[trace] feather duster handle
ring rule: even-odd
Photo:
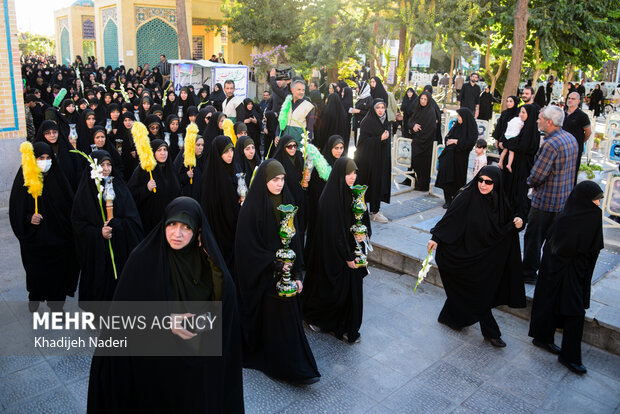
[[[131,131],[140,162],[141,168],[149,173],[150,178],[152,181],[152,170],[156,167],[156,162],[150,143],[148,136],[148,131],[145,125],[140,122],[134,122]],[[153,192],[156,193],[156,188],[153,188]]]
[[[290,114],[292,107],[292,95],[288,95],[282,105],[280,113],[278,118],[280,129],[280,134],[283,132],[286,127],[288,123],[289,114]]]
[[[195,148],[198,129],[197,125],[192,122],[186,129],[186,134],[184,142],[184,166],[189,167],[189,170],[196,166],[196,159]],[[190,185],[193,184],[193,178],[190,177]]]
[[[314,166],[316,169],[320,177],[325,181],[327,181],[331,172],[332,168],[327,161],[320,152],[317,147],[310,143],[307,143],[304,150],[312,158]]]
[[[55,99],[54,98],[53,105],[54,107],[59,108],[60,105],[65,97],[67,93],[67,90],[64,88],[62,88],[59,92]]]
[[[31,194],[35,202],[35,214],[38,214],[38,197],[42,194],[43,188],[43,178],[41,170],[37,165],[33,147],[30,142],[23,142],[20,146],[22,169],[24,180],[24,185],[27,189],[28,193]]]
[[[224,135],[228,136],[231,140],[234,146],[235,145],[236,145],[237,138],[235,133],[234,130],[234,125],[231,119],[226,118],[223,123],[223,129]]]

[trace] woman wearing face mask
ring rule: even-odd
[[[307,255],[310,249],[313,239],[312,235],[317,218],[318,208],[318,203],[326,183],[320,176],[316,168],[312,171],[308,189],[308,217],[307,236],[305,246],[305,254]],[[344,154],[344,141],[340,135],[332,135],[324,146],[322,153],[328,164],[332,167],[337,159],[338,159]]]
[[[359,184],[368,185],[366,200],[370,205],[371,220],[381,223],[387,223],[388,219],[379,211],[381,202],[390,203],[391,181],[391,144],[389,128],[386,111],[386,102],[380,99],[374,99],[373,107],[362,121],[360,125],[360,133],[355,154],[355,161],[359,168]],[[371,78],[371,86],[375,78]]]
[[[335,161],[331,174],[319,201],[317,216],[317,220],[307,266],[306,289],[302,298],[304,319],[314,331],[333,332],[336,337],[351,343],[361,342],[359,331],[362,321],[363,297],[362,280],[368,273],[366,267],[357,267],[357,259],[354,254],[356,242],[362,243],[367,236],[354,237],[350,230],[351,226],[355,222],[351,207],[353,199],[350,187],[354,185],[357,177],[357,166],[353,160],[346,157],[342,157]],[[366,212],[364,220],[369,230],[371,225]]]
[[[128,183],[128,185],[133,197],[140,215],[145,235],[148,235],[153,228],[161,221],[166,206],[173,200],[181,194],[181,189],[172,164],[169,160],[168,147],[164,140],[156,139],[151,141],[151,145],[157,165],[152,172],[152,179],[147,171],[143,170],[140,165],[134,170],[133,174]],[[157,192],[153,192],[156,187]]]
[[[254,181],[240,212],[235,239],[235,256],[244,346],[244,367],[257,369],[274,378],[295,383],[310,384],[318,381],[320,376],[303,328],[298,296],[281,298],[276,292],[276,284],[285,265],[292,272],[291,278],[296,281],[298,294],[303,290],[302,278],[303,260],[300,238],[299,227],[295,224],[297,231],[290,244],[297,257],[293,266],[275,261],[276,251],[283,246],[279,236],[280,215],[276,208],[283,204],[296,204],[285,182],[285,170],[277,160],[269,159],[262,163],[255,175]]]
[[[505,347],[506,343],[501,338],[500,329],[492,313],[492,308],[502,305],[518,308],[525,307],[525,295],[522,277],[522,266],[518,231],[523,228],[523,219],[515,215],[502,189],[501,170],[495,166],[485,166],[478,173],[457,195],[442,218],[431,231],[432,237],[428,244],[429,253],[436,249],[436,261],[447,298],[438,318],[439,322],[457,331],[479,321],[483,337],[496,347]]]
[[[190,169],[184,165],[185,157],[185,150],[179,152],[174,162],[174,168],[181,186],[182,195],[190,197],[200,202],[201,189],[203,176],[205,174],[206,166],[206,157],[204,154],[204,140],[201,136],[197,136],[196,140],[194,153],[196,158],[196,165]]]
[[[201,196],[201,204],[213,231],[214,236],[217,241],[225,261],[229,269],[234,269],[234,237],[240,205],[244,200],[237,194],[237,182],[235,178],[232,164],[234,149],[232,142],[228,136],[220,135],[214,140],[206,162],[206,170],[202,181]],[[236,276],[233,271],[233,279]]]
[[[221,314],[217,315],[221,330],[221,356],[192,356],[207,354],[206,346],[213,343],[208,332],[194,332],[181,328],[147,330],[144,334],[152,336],[147,340],[167,350],[183,348],[193,349],[191,356],[129,356],[121,357],[97,354],[92,358],[88,394],[88,412],[114,412],[118,411],[240,413],[244,411],[240,331],[235,288],[208,223],[197,201],[187,197],[178,197],[166,207],[157,226],[131,253],[119,278],[112,309],[117,301],[146,301],[169,302],[172,307],[181,307],[179,317],[187,317],[190,311],[197,315],[203,312],[194,308],[208,301],[221,301]],[[117,330],[102,335],[119,335]]]
[[[78,160],[75,154],[70,152],[73,148],[67,137],[60,134],[57,124],[49,120],[45,120],[41,125],[35,136],[34,142],[43,142],[49,145],[54,153],[54,157],[65,177],[68,181],[72,189],[77,189],[78,180]]]
[[[105,150],[92,151],[91,156],[102,169],[104,179],[103,186],[111,178],[115,197],[113,203],[113,218],[104,221],[102,218],[95,181],[91,178],[89,168],[83,172],[80,184],[76,193],[71,216],[75,237],[77,254],[81,270],[79,289],[79,304],[82,309],[100,312],[105,310],[95,306],[91,301],[111,301],[118,281],[115,277],[108,245],[111,240],[117,274],[119,277],[130,252],[143,238],[140,218],[129,189],[121,177],[116,172],[111,155]]]
[[[26,288],[29,293],[29,308],[31,312],[37,311],[41,301],[48,301],[48,306],[54,311],[61,311],[67,295],[73,297],[77,284],[79,269],[75,254],[74,238],[70,218],[74,194],[57,162],[51,147],[46,142],[35,142],[30,150],[36,160],[36,166],[26,162],[17,173],[11,191],[9,203],[9,218],[12,229],[19,242],[22,261],[26,274]],[[25,187],[24,168],[42,173],[43,190],[36,203],[39,213],[35,215],[35,200]]]

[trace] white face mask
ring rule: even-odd
[[[51,167],[52,163],[52,160],[50,159],[46,159],[48,160],[36,160],[36,162],[38,166],[41,170],[44,173],[48,172]]]

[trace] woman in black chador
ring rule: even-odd
[[[276,208],[282,204],[296,204],[284,181],[285,170],[277,160],[270,159],[263,162],[257,171],[245,201],[241,209],[235,239],[235,260],[239,291],[244,345],[244,367],[257,369],[274,378],[299,383],[312,383],[318,381],[320,375],[313,355],[303,329],[299,297],[279,297],[276,292],[276,287],[282,267],[281,263],[275,261],[275,253],[283,246],[279,235],[280,215]],[[296,253],[296,260],[291,272],[298,285],[298,292],[302,292],[301,271],[303,264],[303,259],[299,233],[297,232],[289,246]]]
[[[514,214],[501,188],[501,170],[495,166],[485,166],[478,173],[456,196],[444,216],[431,231],[432,237],[428,244],[429,251],[436,248],[436,261],[447,298],[437,321],[457,330],[479,322],[483,336],[494,346],[501,347],[507,346],[501,339],[501,333],[490,309],[500,305],[507,305],[511,307],[525,307],[525,294],[522,280],[521,257],[518,232],[523,226],[523,220]]]
[[[585,310],[589,308],[592,276],[600,250],[603,248],[602,215],[599,207],[603,192],[599,185],[591,181],[585,181],[578,184],[572,192],[563,210],[555,220],[545,243],[539,274],[534,295],[529,334],[533,339],[534,344],[559,355],[559,361],[577,374],[584,374],[588,370],[582,365],[581,352],[581,341],[583,333]],[[555,328],[563,328],[561,351],[554,343]]]
[[[345,156],[335,161],[331,174],[319,201],[316,226],[313,233],[312,247],[310,251],[305,282],[305,290],[302,296],[304,319],[309,324],[311,329],[334,333],[336,337],[346,340],[350,343],[359,342],[359,330],[362,322],[363,300],[363,285],[362,280],[368,273],[366,267],[357,268],[355,255],[356,241],[349,228],[354,222],[351,187],[357,178],[357,167],[354,161]],[[366,213],[364,222],[370,230],[370,224]]]
[[[129,111],[124,113],[120,116],[120,125],[116,137],[123,140],[121,157],[123,162],[123,178],[127,183],[139,163],[139,160],[131,132],[131,129],[135,120],[133,112]]]
[[[412,144],[411,161],[411,169],[415,172],[416,180],[414,190],[423,191],[429,191],[431,166],[433,147],[436,137],[437,128],[440,128],[436,111],[432,104],[432,95],[428,92],[423,92],[413,105],[413,110],[406,128],[411,131]],[[411,184],[409,182],[403,184]]]
[[[360,124],[360,133],[355,154],[355,160],[359,170],[359,183],[369,186],[366,196],[366,200],[370,205],[371,220],[385,223],[389,221],[379,211],[381,202],[390,203],[391,181],[391,142],[386,110],[386,102],[380,99],[374,99],[373,107],[367,114]]]
[[[249,188],[251,180],[255,170],[261,163],[260,154],[253,139],[248,136],[239,136],[236,142],[233,159],[233,166],[235,174],[238,173],[245,173],[245,179],[247,187]],[[235,183],[237,179],[235,175]]]
[[[74,149],[69,141],[67,136],[62,135],[59,130],[58,125],[53,121],[47,120],[43,121],[36,134],[33,142],[41,142],[49,145],[54,155],[54,163],[60,167],[64,176],[70,184],[72,190],[77,189],[77,185],[79,181],[78,175],[78,169],[79,161],[75,153],[69,152]]]
[[[144,170],[138,165],[128,183],[128,185],[139,212],[145,236],[148,235],[151,231],[161,220],[163,216],[165,207],[173,200],[177,197],[181,195],[181,189],[172,164],[168,157],[168,147],[164,140],[155,139],[150,142],[157,164],[152,173],[152,181],[148,172]],[[155,187],[157,192],[152,192]]]
[[[443,189],[445,201],[444,208],[448,207],[461,187],[465,185],[467,177],[467,170],[469,155],[474,146],[478,136],[477,123],[470,109],[466,108],[457,109],[458,119],[445,137],[445,147],[439,157],[438,173],[435,186]]]
[[[177,302],[222,301],[222,312],[220,322],[222,331],[221,356],[171,356],[167,357],[135,356],[108,356],[96,354],[91,363],[87,408],[89,413],[134,412],[181,412],[244,413],[241,359],[241,341],[235,287],[199,203],[188,197],[179,197],[169,204],[156,228],[133,250],[120,277],[113,301],[173,301]],[[199,350],[205,345],[202,334],[175,329],[162,335],[152,334],[158,342],[167,342],[171,347],[194,346]]]
[[[191,168],[184,166],[185,152],[181,151],[177,156],[173,163],[174,169],[181,187],[182,195],[191,197],[200,203],[201,188],[203,176],[206,169],[206,157],[204,154],[204,140],[201,136],[197,136],[195,144],[195,148],[196,166]]]
[[[70,217],[74,194],[57,162],[52,150],[49,145],[43,142],[34,142],[33,147],[35,156],[43,174],[43,193],[38,199],[38,216],[35,212],[35,201],[24,185],[22,167],[17,173],[11,191],[9,203],[9,216],[12,229],[19,242],[22,261],[26,274],[26,287],[29,293],[29,307],[32,312],[37,310],[40,302],[47,301],[53,311],[61,311],[67,295],[73,296],[77,286],[79,268],[75,255],[74,237]]]
[[[418,97],[415,91],[411,87],[406,90],[401,103],[401,110],[403,114],[403,118],[402,123],[403,126],[402,131],[402,136],[406,138],[411,138],[411,129],[409,126],[409,121],[413,113],[415,108],[414,103],[417,101]]]
[[[308,189],[308,217],[307,234],[305,246],[305,250],[306,258],[313,240],[312,235],[317,219],[319,199],[327,182],[320,177],[316,167],[312,171]],[[322,151],[322,154],[329,165],[333,168],[334,162],[344,154],[344,141],[340,135],[332,135],[328,140]]]
[[[130,191],[120,175],[116,175],[116,167],[108,151],[97,150],[91,153],[91,157],[102,167],[104,179],[102,186],[111,177],[115,197],[113,204],[113,218],[104,222],[102,218],[95,181],[90,176],[90,167],[83,172],[80,184],[76,193],[71,216],[76,242],[76,250],[81,269],[79,288],[80,308],[91,309],[87,301],[108,301],[112,299],[117,282],[115,278],[108,244],[111,240],[117,273],[119,277],[130,252],[143,238],[141,221]]]
[[[347,125],[347,115],[341,99],[336,93],[333,93],[328,96],[326,104],[322,112],[320,126],[317,136],[314,143],[321,151],[327,143],[327,140],[333,135],[346,136],[347,129],[351,129]]]
[[[234,149],[231,139],[223,135],[215,137],[206,162],[206,169],[202,180],[201,195],[201,205],[210,224],[225,261],[234,277],[234,237],[240,205],[240,197],[237,193],[237,182],[235,178],[232,164]]]

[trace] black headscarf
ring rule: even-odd
[[[258,109],[256,104],[250,98],[246,98],[243,102],[244,111],[241,117],[237,119],[237,123],[245,121],[246,119],[255,118],[257,121],[257,123],[250,122],[246,124],[244,124],[247,128],[248,134],[255,142],[260,143],[260,136],[262,128],[262,116]],[[248,109],[248,105],[252,104],[252,110]]]
[[[199,110],[199,111],[195,122],[198,128],[198,135],[202,135],[208,125],[205,119],[208,114],[212,112],[209,108],[203,108]]]
[[[144,118],[140,118],[145,120],[143,122],[147,129],[148,129],[150,125],[155,124],[159,125],[159,129],[156,135],[153,135],[149,129],[148,134],[148,138],[152,141],[155,139],[163,139],[163,128],[161,119],[157,115],[153,114],[149,114]]]
[[[436,135],[436,129],[440,127],[437,122],[438,121],[436,112],[433,106],[432,95],[428,92],[424,91],[420,96],[424,96],[427,98],[427,102],[425,106],[421,105],[420,99],[417,99],[413,105],[413,110],[409,120],[408,129],[411,130],[415,124],[419,124],[421,126],[421,130],[417,132],[411,132],[413,137],[412,146],[412,156],[414,156],[426,152],[432,148]]]
[[[237,183],[233,176],[233,166],[225,163],[221,156],[226,151],[228,147],[232,148],[232,141],[228,136],[220,135],[215,138],[208,156],[205,174],[202,181],[201,196],[201,205],[212,228],[214,236],[220,247],[226,263],[232,268],[234,263],[233,259],[234,247],[234,237],[240,205],[237,190]]]
[[[210,95],[209,95],[208,99],[218,111],[222,111],[222,103],[226,98],[225,92],[223,90],[221,83],[216,83],[214,89]]]
[[[519,109],[520,98],[516,96],[510,96],[514,103],[514,105],[512,108],[508,108],[501,112],[500,117],[497,122],[495,129],[492,135],[496,141],[500,141],[503,137],[507,127],[508,122],[513,118],[519,115],[520,107]]]
[[[142,169],[140,165],[135,169],[128,183],[128,186],[132,194],[140,215],[145,235],[157,226],[163,216],[165,206],[181,194],[181,189],[174,170],[169,156],[164,164],[158,162],[152,172],[152,176],[157,185],[156,192],[149,191],[147,187],[150,176],[148,172]],[[150,142],[154,154],[161,146],[167,146],[164,140],[156,139]]]
[[[346,136],[347,122],[347,113],[341,99],[336,93],[333,93],[328,96],[327,101],[322,113],[319,131],[315,140],[315,145],[322,150],[327,143],[328,138],[333,135]]]
[[[119,138],[123,140],[121,157],[123,161],[123,176],[125,181],[128,182],[131,176],[138,165],[139,161],[137,153],[135,159],[131,154],[131,152],[135,152],[136,150],[131,131],[124,126],[124,119],[132,119],[135,123],[135,117],[133,111],[127,111],[119,116],[119,128],[116,135]]]
[[[55,157],[55,162],[59,165],[62,172],[69,183],[72,189],[76,189],[78,183],[77,172],[78,160],[76,154],[70,152],[73,148],[72,144],[69,142],[68,137],[61,134],[57,125],[54,121],[48,120],[43,121],[36,134],[33,142],[42,142],[48,144],[54,153]],[[49,130],[54,130],[59,131],[57,140],[55,144],[51,144],[45,137],[44,133]]]
[[[456,145],[459,150],[468,152],[472,150],[478,137],[478,130],[477,123],[470,109],[468,108],[461,108],[456,111],[462,117],[462,123],[455,122],[445,138],[446,142],[449,139],[456,139],[459,141]]]
[[[202,135],[205,139],[205,152],[209,153],[213,142],[216,136],[223,135],[223,130],[219,128],[219,121],[222,116],[226,116],[221,112],[215,112],[212,116],[204,131],[202,131]]]
[[[115,279],[107,240],[102,237],[102,228],[104,224],[101,214],[97,191],[94,180],[90,176],[90,169],[86,169],[82,174],[81,180],[76,194],[71,215],[71,219],[76,239],[76,251],[81,270],[79,293],[80,306],[84,309],[91,309],[87,301],[108,301],[112,299],[117,280]],[[113,179],[112,183],[115,195],[113,203],[113,217],[108,224],[113,230],[113,236],[111,240],[116,268],[119,277],[130,253],[143,237],[141,221],[131,194],[120,173],[116,174],[116,166],[112,157],[106,150],[96,150],[90,155],[97,160],[98,165],[108,159],[112,164],[112,171],[110,175]]]
[[[98,148],[96,149],[103,150],[108,153],[116,170],[118,178],[121,178],[123,175],[124,167],[123,162],[120,155],[116,149],[115,144],[107,133],[105,128],[99,125],[95,125],[91,132],[92,133],[91,142],[94,143],[94,138],[96,134],[100,131],[104,134],[105,138],[105,142],[103,148]],[[92,155],[92,150],[89,149],[88,153]]]
[[[50,146],[44,142],[34,142],[33,146],[35,158],[46,154],[50,156],[52,164],[48,172],[43,174],[43,191],[37,200],[38,212],[43,218],[38,226],[31,224],[31,219],[35,211],[35,200],[25,187],[23,174],[21,166],[16,175],[11,190],[9,202],[9,216],[11,227],[20,244],[22,263],[26,273],[26,287],[30,295],[30,300],[39,300],[65,301],[66,294],[72,296],[76,288],[79,269],[75,256],[73,232],[71,225],[70,216],[74,194],[59,165]]]
[[[380,78],[376,76],[373,76],[375,77],[370,78],[375,80],[376,84],[375,88],[371,88],[371,95],[373,98],[373,100],[380,99],[385,103],[387,110],[389,98],[388,100],[388,95],[384,87]]]
[[[234,152],[233,163],[233,168],[235,173],[245,173],[245,180],[248,187],[249,187],[251,179],[255,169],[260,165],[261,161],[259,148],[257,146],[254,140],[248,136],[239,136],[236,143]],[[255,145],[255,154],[253,160],[248,160],[244,152],[245,148],[249,145]]]
[[[89,411],[115,411],[119,406],[134,410],[161,411],[163,407],[174,407],[182,411],[197,411],[243,413],[243,398],[240,331],[235,288],[208,223],[197,201],[187,197],[180,197],[168,204],[157,227],[134,249],[126,264],[115,293],[114,301],[189,301],[196,300],[193,294],[184,293],[198,291],[192,286],[187,286],[187,282],[197,280],[212,286],[221,286],[220,293],[207,294],[206,290],[199,300],[221,300],[222,357],[133,357],[95,356],[91,366],[88,405]],[[171,250],[167,241],[165,231],[165,221],[181,216],[189,218],[195,225],[194,234],[200,232],[200,249],[197,235],[184,252]],[[172,265],[181,263],[186,252],[198,256],[201,266],[189,268],[191,273],[182,278]],[[159,341],[172,341],[178,345],[180,339],[166,331],[166,337],[155,335]]]
[[[534,98],[534,102],[540,106],[541,108],[545,106],[546,104],[546,100],[545,89],[544,85],[540,85],[536,93]]]

